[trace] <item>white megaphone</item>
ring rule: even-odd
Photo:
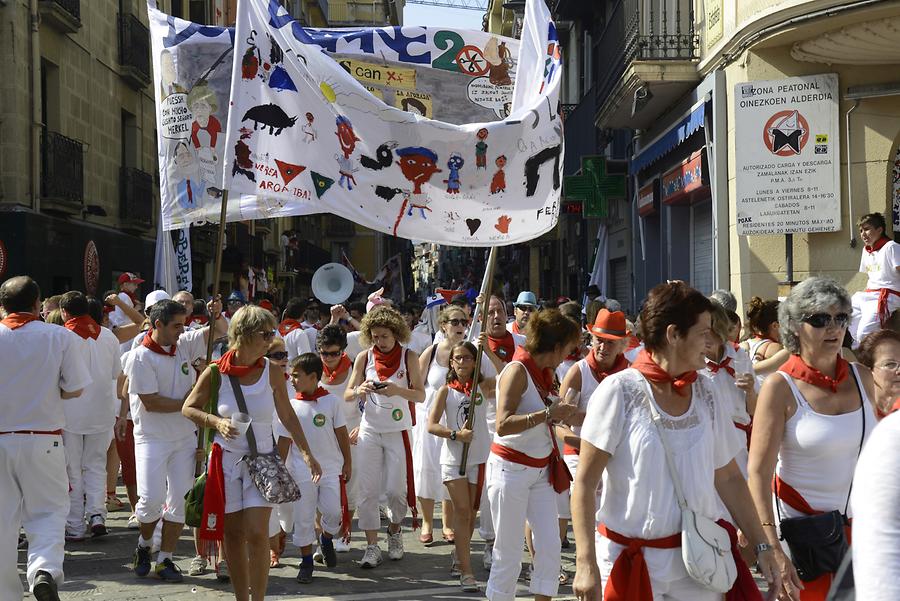
[[[328,263],[317,269],[312,278],[311,283],[312,291],[315,297],[324,303],[331,305],[342,303],[350,297],[354,288],[354,280],[351,271],[341,263]]]

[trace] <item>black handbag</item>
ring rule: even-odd
[[[852,487],[852,479],[844,511],[836,510],[816,515],[792,518],[782,518],[777,500],[775,504],[780,524],[780,538],[786,542],[791,553],[792,561],[801,580],[807,582],[812,581],[824,574],[837,572],[849,548],[845,527],[849,522],[847,515]],[[854,381],[858,389],[861,401],[862,430],[857,457],[858,458],[864,441],[866,426],[864,399],[857,376],[853,371]],[[778,497],[777,484],[776,480],[776,497]]]

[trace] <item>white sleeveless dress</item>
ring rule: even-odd
[[[427,432],[427,417],[431,409],[433,400],[439,388],[446,383],[446,378],[449,366],[441,366],[435,356],[431,362],[426,375],[425,390],[426,394],[424,402],[416,405],[416,424],[414,428],[413,449],[413,472],[417,497],[438,500],[444,500],[446,495],[441,476],[440,458],[442,445],[442,439]],[[446,423],[443,418],[440,423]],[[436,345],[433,352],[437,351]]]

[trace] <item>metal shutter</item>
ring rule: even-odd
[[[691,285],[705,295],[711,293],[714,287],[713,260],[713,230],[711,202],[707,201],[700,204],[692,205],[691,211]]]
[[[610,269],[611,287],[611,292],[610,297],[618,301],[626,312],[630,311],[631,292],[630,279],[627,267],[627,262],[625,258],[618,258],[620,259],[611,260],[609,264]]]

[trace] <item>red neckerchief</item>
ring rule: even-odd
[[[20,312],[15,312],[7,315],[0,323],[13,330],[23,326],[28,323],[39,319],[35,314]]]
[[[349,371],[352,366],[352,363],[346,353],[342,353],[340,361],[337,366],[332,372],[323,361],[323,378],[327,384],[333,384],[340,376]]]
[[[523,364],[534,383],[537,389],[539,394],[545,401],[550,394],[555,393],[555,384],[554,371],[549,368],[540,369],[536,364],[531,354],[522,347],[517,347],[513,357],[513,361],[517,361]]]
[[[310,401],[317,401],[317,399],[329,394],[327,390],[320,386],[319,385],[313,393],[307,394],[298,391],[295,396],[295,399],[299,400]]]
[[[872,246],[868,246],[868,245],[864,247],[865,251],[870,254],[874,254],[878,251],[885,245],[889,242],[890,238],[883,236],[876,241]]]
[[[652,358],[651,354],[646,350],[642,350],[638,355],[631,367],[635,368],[649,381],[661,384],[670,382],[676,394],[686,398],[690,393],[692,383],[697,379],[698,375],[696,371],[689,371],[673,377],[660,367]]]
[[[235,350],[228,350],[216,363],[218,364],[220,373],[224,375],[233,375],[239,378],[248,375],[252,370],[262,368],[266,365],[261,356],[254,364],[247,366],[241,366],[233,363],[235,356]]]
[[[400,368],[403,350],[400,344],[395,343],[393,349],[388,352],[381,351],[377,346],[373,346],[373,352],[375,360],[375,368],[380,381],[387,381]]]
[[[585,359],[594,377],[598,383],[602,382],[608,376],[628,368],[629,364],[626,358],[621,354],[617,355],[611,368],[607,371],[601,371],[594,352],[592,348],[588,353]]]
[[[472,386],[472,380],[470,379],[464,384],[458,380],[454,380],[447,384],[448,388],[455,390],[463,394],[467,397],[471,396]]]
[[[146,332],[141,344],[152,351],[159,354],[169,356],[174,356],[176,353],[177,344],[171,345],[171,350],[167,351],[156,342],[152,337],[153,328]]]
[[[199,538],[204,548],[202,554],[207,557],[215,557],[217,553],[217,542],[223,541],[224,531],[225,500],[223,467],[223,450],[219,444],[215,442],[212,446],[207,469],[207,476],[202,505],[202,517],[199,532]]]
[[[580,349],[579,350],[566,356],[565,360],[570,361],[576,362],[582,359],[582,353]]]
[[[817,369],[805,363],[799,355],[792,355],[778,370],[792,377],[821,388],[829,389],[833,392],[837,392],[838,388],[849,376],[849,363],[839,355],[837,359],[834,377],[830,377],[824,374]]]
[[[102,309],[103,314],[106,315],[111,313],[115,311],[115,307],[110,305],[104,304],[103,308]]]
[[[66,321],[64,325],[67,329],[73,331],[84,339],[90,338],[96,340],[100,332],[100,328],[96,321],[88,315],[81,316],[72,318]]]
[[[488,337],[488,346],[501,360],[507,363],[512,359],[516,349],[515,339],[511,333],[507,331],[503,337],[501,338]]]
[[[186,318],[185,323],[186,328],[190,326],[191,324],[195,322],[201,325],[206,325],[208,322],[208,317],[201,315],[195,315],[193,314]]]
[[[278,329],[279,333],[283,338],[289,333],[297,329],[303,329],[302,324],[298,321],[294,319],[285,319],[279,324]]]
[[[707,358],[707,367],[713,374],[717,373],[720,369],[724,369],[727,373],[733,377],[735,376],[735,372],[734,368],[730,365],[732,361],[732,357],[725,357],[723,361],[716,362]]]
[[[513,320],[511,328],[511,332],[517,334],[521,334],[521,332],[517,322]]]

